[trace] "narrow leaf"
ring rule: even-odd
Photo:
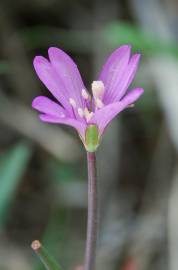
[[[62,270],[62,269],[58,263],[56,261],[48,252],[42,245],[38,240],[36,240],[32,242],[31,246],[32,248],[40,259],[43,264],[47,270]]]
[[[12,200],[20,180],[23,174],[27,167],[29,159],[30,159],[31,155],[31,149],[28,144],[23,143],[19,143],[16,145],[9,151],[4,154],[0,156],[0,224],[1,226],[4,222],[7,215],[8,208]]]

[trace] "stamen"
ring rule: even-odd
[[[128,108],[132,108],[136,105],[135,104],[131,104],[126,107]]]
[[[69,102],[73,108],[76,108],[76,103],[74,99],[73,98],[69,98]]]
[[[95,99],[100,98],[98,99],[102,100],[104,94],[105,88],[104,83],[101,81],[93,81],[92,86],[92,92]]]
[[[89,111],[86,107],[84,110],[84,114],[87,122],[89,122],[92,117],[93,117],[94,113],[93,112],[89,112]]]
[[[87,100],[88,98],[89,100],[89,95],[85,89],[82,89],[82,97]]]
[[[77,110],[80,117],[83,118],[84,116],[84,112],[81,108],[77,108],[79,109]]]
[[[104,105],[102,101],[98,98],[95,99],[95,104],[98,109],[101,109]]]

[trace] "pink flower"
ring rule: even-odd
[[[34,99],[32,103],[32,107],[39,111],[41,120],[47,122],[59,124],[65,124],[74,127],[79,134],[86,148],[87,148],[87,132],[94,127],[95,139],[97,138],[97,145],[98,147],[102,135],[106,127],[115,116],[137,100],[143,92],[143,88],[136,88],[130,91],[126,94],[127,90],[135,75],[139,61],[140,55],[138,54],[130,55],[131,51],[131,47],[127,45],[123,45],[112,53],[107,60],[102,69],[98,79],[91,84],[92,96],[89,93],[85,87],[78,69],[76,65],[68,55],[60,49],[52,47],[48,49],[49,61],[45,58],[41,56],[36,56],[34,60],[34,67],[38,76],[57,101],[55,102],[44,96],[39,96]]]

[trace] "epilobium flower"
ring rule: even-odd
[[[55,102],[44,96],[37,97],[33,100],[32,107],[41,112],[40,117],[42,121],[69,125],[75,128],[79,134],[88,152],[95,151],[99,144],[103,133],[106,127],[113,118],[120,112],[134,103],[140,96],[143,92],[143,88],[136,88],[125,94],[134,77],[136,72],[140,56],[139,54],[130,55],[131,47],[127,45],[123,45],[112,53],[106,62],[102,69],[98,79],[91,84],[91,96],[85,87],[76,65],[68,55],[60,49],[52,47],[48,49],[49,59],[50,61],[41,56],[36,56],[34,60],[34,67],[38,76],[55,98],[57,102]]]

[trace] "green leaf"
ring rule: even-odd
[[[178,56],[178,49],[176,44],[172,41],[167,42],[167,41],[160,39],[152,34],[148,32],[143,32],[138,26],[129,24],[130,23],[121,23],[116,21],[106,26],[106,27],[103,31],[103,36],[105,40],[106,43],[111,47],[117,47],[122,44],[129,44],[133,45],[134,49],[137,50],[141,51],[148,54],[162,54],[160,53],[175,55],[173,56]]]
[[[0,64],[0,75],[3,74],[5,74],[9,72],[10,70],[10,66],[8,62],[6,61],[2,61],[1,59]]]
[[[23,174],[27,167],[32,152],[30,146],[24,143],[18,143],[18,144],[14,146],[11,150],[4,154],[0,156],[0,226],[4,223],[7,215],[8,208],[14,196],[15,192]]]
[[[167,41],[160,38],[156,36],[151,33],[143,31],[139,26],[131,24],[118,21],[113,21],[105,26],[102,30],[100,36],[98,31],[67,30],[44,26],[37,26],[24,29],[20,31],[20,35],[27,47],[31,49],[40,47],[44,47],[49,46],[52,42],[60,47],[70,51],[79,52],[91,52],[93,48],[92,44],[93,40],[102,39],[103,45],[107,47],[110,50],[119,46],[122,44],[131,44],[135,50],[140,50],[145,54],[158,54],[162,53],[166,54],[170,54],[174,56],[178,56],[178,51],[177,44],[173,41]]]

